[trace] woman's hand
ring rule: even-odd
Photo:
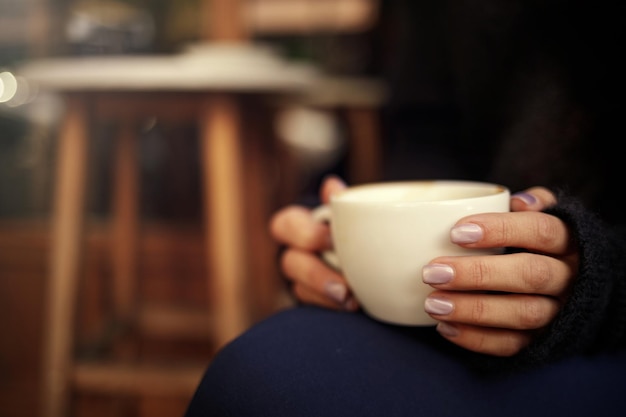
[[[287,246],[281,257],[281,268],[284,274],[292,283],[292,290],[295,296],[303,303],[313,304],[338,310],[356,311],[359,307],[351,293],[344,277],[326,264],[317,254],[322,251],[332,248],[329,226],[314,220],[309,209],[299,206],[289,206],[275,213],[270,222],[270,231],[275,240]],[[331,177],[324,182],[321,188],[321,198],[324,203],[328,202],[331,195],[345,188],[345,184],[337,178]]]
[[[559,219],[540,211],[556,203],[555,195],[543,187],[535,187],[522,193],[514,194],[511,199],[512,212],[474,215],[461,219],[452,230],[451,237],[453,242],[467,248],[513,247],[521,249],[525,252],[492,256],[441,257],[433,260],[423,270],[423,281],[436,289],[429,296],[425,304],[426,312],[441,322],[436,326],[439,333],[452,342],[469,350],[499,356],[510,356],[516,354],[530,343],[535,335],[554,319],[566,297],[576,272],[578,260],[577,248],[572,243],[567,226]]]

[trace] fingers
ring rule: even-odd
[[[576,247],[566,224],[556,217],[540,212],[557,203],[555,195],[546,188],[535,187],[511,196],[511,213],[491,213],[468,216],[460,220],[451,231],[451,241],[466,248],[485,248],[512,247],[526,250],[526,252],[492,256],[439,257],[423,269],[423,280],[435,288],[425,302],[425,310],[439,322],[437,329],[442,336],[461,347],[481,353],[500,356],[511,356],[518,353],[531,342],[536,333],[547,326],[557,315],[574,279],[578,262]]]
[[[281,267],[286,277],[294,283],[293,290],[297,298],[303,302],[341,310],[355,311],[358,307],[343,276],[327,265],[314,254],[309,252],[296,249],[290,249],[285,251],[281,259]]]
[[[444,337],[450,341],[460,346],[472,351],[490,355],[507,357],[517,354],[531,342],[534,332],[528,331],[518,331],[506,329],[477,327],[463,324],[440,322],[437,326],[437,331]]]
[[[323,251],[332,247],[329,228],[327,224],[314,220],[309,209],[305,207],[295,205],[291,205],[280,210],[270,219],[269,226],[270,232],[273,238],[280,243],[295,247],[300,249],[312,251]],[[320,193],[323,202],[329,202],[330,196],[346,188],[346,184],[342,180],[337,177],[330,177],[324,181]]]
[[[355,299],[351,296],[347,298],[345,302],[339,303],[334,300],[329,298],[324,294],[318,292],[300,283],[295,283],[292,290],[297,299],[301,302],[326,308],[341,311],[353,312],[358,310],[358,305]]]
[[[521,192],[516,193],[511,196],[511,211],[541,211],[556,204],[557,202],[556,196],[549,189],[542,187],[533,187]]]
[[[327,224],[314,220],[310,209],[300,206],[289,206],[277,212],[270,220],[270,232],[274,239],[288,247],[282,255],[281,260],[281,268],[286,278],[292,282],[292,290],[294,294],[301,302],[344,311],[356,311],[358,306],[343,276],[327,265],[319,258],[318,253],[332,248],[329,228]],[[330,177],[323,182],[320,194],[323,202],[327,203],[332,195],[346,188],[345,183],[336,177]]]
[[[451,293],[438,291],[431,294],[425,303],[425,307],[432,317],[440,321],[437,326],[437,331],[444,337],[453,343],[472,351],[499,356],[511,356],[518,353],[529,344],[536,332],[548,325],[556,316],[561,305],[556,299],[549,297],[514,294],[498,295],[463,293]]]
[[[560,304],[557,300],[551,297],[520,294],[485,294],[436,291],[426,299],[425,309],[434,319],[483,327],[501,328],[521,330],[534,330],[546,326],[557,314]]]
[[[515,354],[529,343],[533,332],[547,326],[556,316],[574,276],[574,271],[567,263],[547,256],[528,253],[487,256],[441,257],[423,268],[423,280],[437,289],[429,295],[425,303],[425,311],[444,324],[437,326],[440,333],[454,343],[471,350],[483,353],[504,356]]]
[[[451,231],[451,238],[452,242],[468,248],[481,248],[514,247],[555,255],[565,255],[572,252],[573,247],[569,230],[563,221],[554,216],[539,212],[527,211],[500,213],[492,213],[480,214],[466,217],[460,220]]]
[[[338,177],[334,176],[328,176],[324,181],[321,188],[320,192],[320,196],[323,203],[327,203],[330,201],[330,197],[334,194],[340,192],[348,186]]]
[[[437,289],[444,290],[467,291],[493,291],[513,293],[546,295],[559,298],[566,293],[573,279],[574,273],[573,266],[558,259],[543,255],[528,253],[507,254],[509,255],[485,256],[441,257],[434,260],[423,268],[423,281]]]
[[[274,239],[278,242],[304,250],[315,251],[319,251],[332,248],[330,233],[328,225],[314,220],[311,215],[310,210],[306,208],[298,206],[288,206],[275,214],[270,221],[270,232]]]
[[[424,282],[441,282],[431,286],[437,289],[429,295],[425,303],[425,311],[439,322],[438,331],[453,343],[473,351],[500,356],[509,356],[518,352],[530,342],[533,332],[546,326],[556,317],[561,305],[560,300],[567,291],[573,278],[573,272],[566,263],[543,255],[520,253],[516,254],[488,256],[442,257],[424,268]]]

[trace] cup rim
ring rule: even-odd
[[[416,180],[384,181],[360,184],[349,187],[335,194],[330,197],[330,202],[355,203],[373,205],[414,205],[435,203],[440,204],[447,202],[454,203],[505,195],[510,195],[510,191],[508,187],[494,182],[483,181],[446,179],[444,180]],[[418,185],[423,186],[428,185],[432,185],[448,187],[469,187],[482,188],[488,190],[493,190],[493,193],[482,195],[468,197],[440,199],[418,200],[387,201],[362,199],[354,200],[344,198],[347,194],[351,194],[366,189],[382,187],[402,187],[407,186]]]

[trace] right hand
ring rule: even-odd
[[[287,246],[281,257],[281,269],[286,278],[291,281],[293,293],[298,300],[307,304],[312,304],[337,310],[354,311],[358,310],[358,305],[344,277],[321,259],[318,253],[333,248],[328,225],[314,220],[310,209],[300,206],[292,205],[284,208],[275,213],[270,221],[270,232],[276,241]],[[339,179],[335,177],[330,177],[323,182],[320,192],[320,196],[323,203],[328,203],[331,195],[344,189],[346,185]]]

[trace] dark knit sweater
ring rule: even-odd
[[[500,358],[469,354],[469,363],[480,371],[490,371],[496,373],[508,372],[543,365],[574,355],[589,355],[609,353],[626,348],[626,235],[623,228],[610,227],[595,215],[583,207],[579,200],[560,194],[558,205],[548,210],[547,213],[557,216],[570,226],[579,249],[580,261],[578,273],[570,293],[560,312],[547,329],[540,334],[529,346],[516,356],[509,358]]]

